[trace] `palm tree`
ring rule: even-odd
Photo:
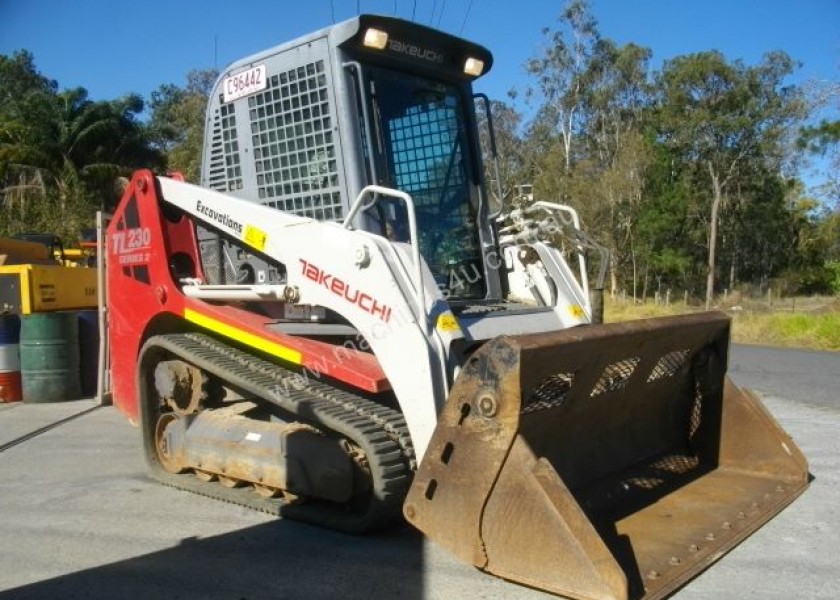
[[[113,183],[117,177],[143,167],[160,168],[164,163],[162,154],[152,148],[145,124],[138,119],[144,108],[142,98],[134,93],[113,101],[92,101],[85,89],[80,87],[57,92],[57,85],[43,77],[35,70],[31,54],[22,51],[10,58],[0,55],[0,90],[15,90],[14,94],[0,91],[0,205],[13,189],[17,201],[52,205],[31,208],[29,226],[67,228],[92,218],[96,205],[108,209],[115,200]],[[39,194],[22,193],[35,171],[44,185]]]

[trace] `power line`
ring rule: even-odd
[[[431,16],[430,15],[429,25],[433,27],[434,21],[434,17],[436,9],[437,4],[437,0],[434,0],[432,7]]]
[[[415,19],[416,10],[417,4],[417,0],[414,0],[412,12],[412,21],[416,20]]]
[[[446,0],[442,0],[440,13],[439,14],[437,23],[437,27],[440,28],[441,23],[443,14],[445,9],[445,4]]]
[[[470,13],[471,8],[473,3],[473,0],[469,0],[469,2],[461,27],[459,31],[459,36],[462,33]]]
[[[332,0],[330,0],[330,4],[331,14],[332,23],[335,24],[335,18],[334,1]]]

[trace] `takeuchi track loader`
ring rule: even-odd
[[[364,15],[234,63],[220,78],[209,101],[201,186],[140,170],[130,183],[107,231],[108,299],[112,386],[116,405],[140,425],[152,476],[169,485],[295,519],[358,534],[405,519],[462,559],[500,577],[565,596],[586,599],[660,598],[668,595],[766,522],[807,487],[806,459],[751,392],[739,390],[726,376],[730,320],[718,313],[600,325],[598,298],[588,280],[587,258],[597,252],[570,206],[541,202],[492,210],[484,179],[472,82],[491,68],[492,55],[480,46],[408,21]]]

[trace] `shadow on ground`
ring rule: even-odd
[[[288,521],[275,521],[208,538],[187,538],[175,547],[1,592],[1,600],[68,599],[193,599],[221,600],[402,598],[410,600],[423,598],[423,537],[406,526],[383,534],[358,537],[322,530]]]

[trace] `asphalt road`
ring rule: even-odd
[[[738,345],[731,347],[729,373],[738,385],[749,387],[763,394],[779,397],[818,407],[840,409],[840,352],[830,352]]]
[[[97,408],[90,400],[50,405],[0,405],[0,600],[70,598],[120,598],[260,600],[278,598],[533,599],[551,596],[488,576],[461,563],[408,527],[377,536],[352,537],[273,518],[156,484],[145,478],[138,433],[113,407]],[[737,383],[760,390],[768,407],[808,456],[814,480],[809,490],[786,510],[674,596],[679,599],[834,599],[840,595],[840,555],[835,548],[840,537],[840,411],[837,392],[840,387],[840,353],[817,353],[734,346],[729,370]]]

